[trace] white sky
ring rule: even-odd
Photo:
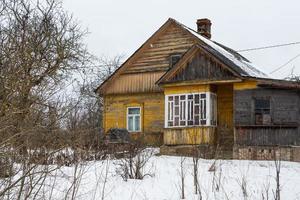
[[[64,7],[73,14],[76,19],[81,23],[82,27],[87,27],[90,33],[87,39],[88,49],[97,56],[106,56],[108,57],[120,54],[125,54],[127,58],[139,47],[170,17],[175,19],[191,28],[196,29],[196,19],[201,18],[209,18],[212,22],[212,39],[236,50],[285,43],[300,41],[300,4],[299,0],[230,0],[223,1],[219,0],[184,0],[86,0],[63,0]],[[243,53],[243,55],[254,63],[267,73],[272,71],[300,53],[300,44],[291,46]],[[295,72],[300,75],[300,57],[273,75],[278,78],[285,77],[290,73],[292,68],[295,67]]]

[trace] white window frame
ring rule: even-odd
[[[141,112],[142,112],[141,107],[137,106],[133,106],[135,107],[127,107],[126,120],[127,128],[128,132],[141,132],[142,129],[141,124],[142,119],[141,115],[142,117]],[[133,118],[133,126],[135,129],[135,117],[138,116],[139,116],[140,120],[139,121],[139,130],[129,130],[129,117],[132,116]],[[140,114],[129,114],[129,109],[136,109],[134,108],[138,108],[140,112],[138,113]]]
[[[210,103],[213,103],[211,99],[211,95],[213,95],[216,99],[217,97],[218,96],[214,93],[210,92],[197,92],[197,93],[189,93],[173,94],[165,95],[165,128],[172,128],[185,127],[204,126],[217,126],[217,116],[215,116],[216,122],[216,124],[212,124],[212,114],[217,114],[217,105],[214,106],[216,106],[214,111],[210,110],[212,109],[212,104]],[[168,114],[169,115],[168,111],[169,103],[169,97],[172,96],[174,102],[175,96],[183,96],[181,95],[185,95],[185,101],[186,99],[185,108],[185,114],[186,114],[185,118],[186,122],[184,126],[179,124],[180,125],[176,126],[173,123],[173,126],[169,126],[168,124],[169,120]],[[198,95],[199,93],[199,109],[202,109],[200,108],[201,102],[201,94],[206,94],[206,113],[205,120],[206,118],[206,123],[205,125],[201,124],[201,113],[199,116],[199,125],[194,125],[196,124],[190,125],[188,125],[188,120],[189,116],[188,109],[189,104],[188,95],[192,95],[194,96],[195,94]],[[173,111],[173,118],[174,116],[174,110],[175,106],[173,103],[173,108],[172,113]],[[195,103],[194,98],[193,101],[193,110],[195,105]],[[193,113],[193,118],[195,117]],[[174,123],[174,118],[173,121]]]

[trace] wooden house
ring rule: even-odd
[[[300,84],[290,81],[272,79],[258,69],[247,59],[232,49],[212,40],[211,39],[211,22],[207,19],[198,19],[196,31],[172,19],[168,19],[130,58],[103,83],[95,91],[104,98],[103,128],[106,132],[112,128],[126,128],[133,137],[144,136],[149,143],[162,143],[161,151],[167,154],[175,152],[177,148],[199,145],[214,147],[219,146],[233,151],[233,157],[243,159],[268,159],[279,152],[284,152],[285,160],[300,160],[300,152],[298,147],[300,143],[300,130],[299,126],[300,114]]]

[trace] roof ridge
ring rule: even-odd
[[[252,66],[253,63],[249,60],[238,53],[236,51],[217,42],[207,38],[203,36],[193,29],[181,23],[174,19],[170,18],[171,19],[178,25],[185,29],[209,47],[217,53],[221,54],[223,56],[228,60],[236,67],[240,69],[243,73],[241,73],[242,76],[249,77],[265,78],[269,78],[269,76],[261,70],[259,68]]]

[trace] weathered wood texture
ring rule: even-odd
[[[196,52],[198,53],[186,64],[187,65],[180,70],[170,81],[171,82],[183,81],[198,80],[231,80],[236,78],[232,73],[219,64],[215,62],[204,54],[200,52]]]
[[[109,95],[105,96],[104,103],[104,123],[103,125],[106,133],[110,128],[127,128],[126,123],[127,125],[127,108],[133,106],[137,106],[141,107],[141,124],[142,132],[146,134],[159,133],[163,133],[164,119],[164,97],[163,93],[150,93],[146,94],[124,95]]]
[[[217,101],[217,114],[218,112],[217,121],[218,121],[217,132],[218,141],[221,145],[225,145],[229,148],[233,146],[234,141],[233,126],[233,85],[231,84],[227,84],[223,85],[217,85],[216,87]]]
[[[105,91],[105,94],[123,94],[149,92],[160,92],[163,90],[155,84],[158,79],[169,69],[170,56],[176,54],[182,54],[188,50],[194,43],[194,41],[192,37],[177,26],[171,25],[165,32],[160,34],[160,36],[155,39],[153,43],[149,44],[146,49],[141,52],[137,52],[137,57],[127,69],[117,78],[114,81],[112,85],[111,83]]]
[[[242,90],[253,89],[257,88],[257,81],[247,80],[245,80],[241,82],[234,83],[233,88],[235,90]]]
[[[238,127],[240,128],[236,128],[235,132],[236,138],[236,144],[239,145],[262,146],[283,145],[300,145],[300,135],[297,127],[263,127],[259,128],[255,127]]]
[[[299,126],[300,118],[300,96],[299,92],[291,90],[269,89],[259,89],[245,90],[238,90],[234,92],[234,101],[235,107],[234,114],[235,126],[240,128],[235,129],[235,143],[242,143],[247,144],[252,142],[259,145],[294,145],[296,142],[299,146],[300,134],[300,130]],[[271,108],[271,124],[268,126],[255,126],[254,103],[254,98],[265,98],[270,98]]]
[[[232,129],[233,127],[233,85],[231,84],[224,84],[226,85],[219,84],[221,85],[217,85],[217,102],[218,122],[218,126],[227,128]]]
[[[188,127],[184,128],[173,128],[165,129],[164,132],[164,144],[167,145],[182,145],[203,144],[213,144],[215,139],[215,128],[213,127]]]
[[[174,94],[181,94],[192,93],[203,92],[207,92],[211,91],[211,86],[209,85],[194,85],[178,86],[174,85],[176,86],[169,86],[164,88],[164,91],[165,95]]]
[[[171,25],[156,41],[149,45],[149,46],[131,66],[127,69],[125,73],[131,73],[149,71],[165,71],[169,69],[169,59],[170,55],[177,54],[182,54],[186,52],[194,43],[194,39],[187,33],[177,26]]]
[[[115,80],[114,84],[110,85],[109,89],[106,92],[106,94],[129,94],[133,93],[150,92],[159,92],[163,90],[157,85],[154,83],[166,72],[156,72],[148,73],[150,72],[146,73],[142,73],[128,74],[123,74]]]
[[[270,98],[271,108],[271,116],[273,124],[284,124],[299,123],[300,116],[299,115],[300,99],[300,95],[295,91],[290,90],[268,89],[255,89],[251,90],[245,90],[235,91],[234,97],[235,107],[235,125],[255,125],[254,106],[254,98]]]

